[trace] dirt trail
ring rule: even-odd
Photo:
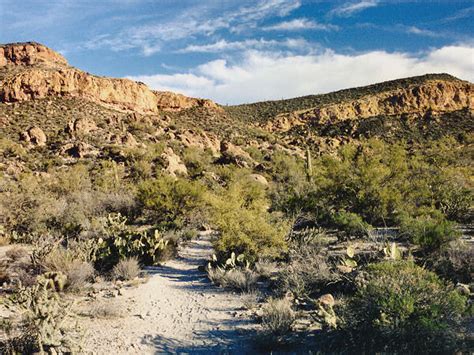
[[[167,262],[163,267],[147,268],[150,278],[147,283],[142,284],[135,288],[122,289],[121,295],[106,301],[115,303],[125,311],[124,316],[107,319],[84,319],[81,323],[87,331],[84,341],[85,352],[98,354],[151,353],[220,353],[224,352],[241,353],[254,352],[249,347],[249,334],[254,325],[244,317],[240,317],[242,301],[239,296],[222,290],[211,285],[205,275],[197,269],[208,258],[212,251],[211,243],[206,236],[200,239],[194,240],[181,250],[178,259]]]

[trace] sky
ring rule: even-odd
[[[0,0],[0,43],[36,41],[62,53],[73,66],[97,75],[129,78],[146,83],[154,89],[176,91],[192,96],[210,98],[222,104],[235,104],[316,94],[393,79],[442,71],[474,83],[474,0],[407,1],[397,0],[350,0],[336,1],[298,0],[56,0]]]

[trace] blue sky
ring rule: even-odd
[[[72,65],[98,75],[126,77],[145,82],[155,89],[179,91],[189,95],[211,98],[223,104],[282,98],[319,93],[386,80],[432,72],[448,72],[466,80],[474,81],[474,0],[416,1],[364,0],[337,1],[285,0],[224,1],[148,0],[0,0],[0,42],[37,41],[63,53]]]

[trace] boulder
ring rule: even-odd
[[[92,119],[88,118],[79,118],[74,121],[74,122],[72,126],[73,130],[74,133],[85,134],[87,134],[95,130],[97,130],[97,126],[95,122]]]
[[[262,185],[263,186],[267,187],[269,185],[268,181],[263,175],[257,174],[251,174],[248,176],[250,180],[258,183]]]
[[[41,128],[37,127],[33,127],[28,129],[28,130],[21,133],[20,134],[20,140],[23,141],[30,143],[33,145],[39,146],[43,146],[46,144],[47,138],[45,134]]]
[[[83,158],[89,156],[97,156],[100,152],[91,145],[83,142],[78,142],[80,143],[68,143],[63,146],[60,151],[60,154],[65,154],[75,158]]]
[[[220,146],[220,152],[222,156],[219,162],[224,163],[233,163],[239,166],[244,167],[248,167],[250,162],[251,165],[256,165],[256,162],[252,159],[250,155],[241,148],[227,141],[221,141]]]
[[[319,303],[325,306],[332,307],[335,305],[335,301],[333,296],[330,294],[325,294],[321,296],[320,296],[318,300]]]
[[[134,147],[138,145],[138,143],[134,136],[129,132],[127,132],[125,136],[125,137],[122,138],[122,144],[128,147]]]
[[[178,155],[174,153],[172,149],[168,147],[161,155],[161,157],[165,163],[165,167],[164,171],[170,175],[176,177],[179,175],[186,176],[188,175],[187,169],[184,163],[183,163]]]

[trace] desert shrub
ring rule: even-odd
[[[367,223],[357,214],[349,212],[341,211],[336,213],[332,217],[332,224],[338,229],[342,231],[349,237],[363,237],[368,235],[368,232],[372,227]]]
[[[402,217],[400,224],[400,233],[410,239],[410,241],[426,250],[431,251],[439,249],[451,241],[459,237],[459,234],[455,228],[455,224],[445,219],[444,215],[435,212],[429,215],[425,214],[417,217]]]
[[[122,183],[122,189],[111,190],[97,189],[92,180],[87,167],[82,164],[65,170],[52,170],[47,174],[41,175],[25,174],[19,177],[17,181],[7,181],[1,194],[0,203],[0,221],[5,227],[5,231],[9,233],[15,232],[23,235],[42,234],[52,234],[63,237],[77,237],[82,234],[90,232],[93,219],[114,212],[119,212],[130,214],[135,208],[135,199],[126,185]]]
[[[5,256],[11,260],[13,262],[19,261],[20,260],[24,258],[28,255],[28,252],[24,247],[16,245],[17,246],[13,246],[5,252]]]
[[[316,222],[323,223],[328,222],[327,217],[334,211],[344,211],[357,214],[365,221],[373,225],[397,225],[399,214],[403,212],[413,216],[418,215],[420,209],[437,208],[449,219],[465,220],[472,201],[472,184],[469,180],[469,169],[461,165],[461,160],[456,160],[457,151],[452,148],[441,151],[434,149],[429,155],[425,154],[427,147],[412,147],[402,141],[396,144],[389,144],[374,138],[344,145],[333,154],[325,154],[313,157],[313,169],[312,182],[305,181],[305,171],[301,162],[297,163],[289,157],[277,158],[272,168],[276,183],[272,193],[272,207],[291,215],[302,213],[314,214]]]
[[[278,266],[276,262],[265,260],[260,260],[254,264],[254,270],[257,274],[260,277],[264,279],[268,279],[275,275],[278,271]]]
[[[270,298],[264,306],[263,309],[262,320],[262,324],[265,329],[275,335],[283,335],[289,332],[294,321],[296,317],[295,313],[291,307],[291,304],[289,300],[285,298],[281,299],[272,299]]]
[[[446,248],[435,253],[430,257],[429,262],[431,267],[437,274],[446,279],[456,282],[468,284],[472,282],[472,275],[474,275],[474,265],[472,261],[474,260],[474,248],[463,241],[456,241],[449,243]]]
[[[67,279],[67,287],[69,290],[78,291],[83,290],[87,284],[91,281],[93,277],[95,272],[94,268],[92,264],[84,261],[75,260],[67,271],[66,273]]]
[[[86,315],[94,319],[100,318],[105,319],[109,319],[121,317],[123,313],[121,305],[116,302],[111,302],[111,300],[107,300],[106,302],[95,302],[89,306],[85,315]]]
[[[133,180],[138,182],[139,181],[148,179],[152,177],[153,173],[153,167],[151,163],[149,161],[140,159],[135,161],[130,164],[130,176]]]
[[[225,269],[220,267],[208,269],[208,276],[211,281],[215,284],[235,291],[242,292],[250,292],[254,290],[258,279],[258,274],[257,274],[251,270],[240,268]]]
[[[435,203],[436,207],[450,220],[461,221],[466,221],[473,203],[473,197],[472,190],[463,185],[466,185],[462,179],[456,176],[444,176],[435,186],[435,190],[434,195],[436,200]]]
[[[18,157],[19,158],[25,157],[27,154],[27,150],[22,145],[15,142],[7,138],[0,138],[0,155],[6,158]]]
[[[148,180],[139,185],[138,192],[138,199],[155,223],[160,223],[164,225],[182,227],[186,219],[190,217],[193,212],[205,208],[205,189],[197,182],[190,181],[183,179],[176,179],[170,176],[162,175],[153,180]]]
[[[187,169],[190,176],[200,176],[203,172],[208,170],[211,165],[213,159],[212,152],[192,147],[188,147],[184,149],[183,157],[183,161]]]
[[[399,352],[403,351],[418,352],[440,351],[450,346],[456,335],[456,326],[460,320],[466,308],[466,298],[462,296],[450,286],[446,286],[435,274],[420,267],[409,261],[391,261],[368,266],[366,276],[359,278],[358,289],[355,295],[346,305],[342,315],[343,322],[341,326],[343,330],[342,343],[355,349],[366,352],[393,351]]]
[[[336,282],[339,278],[337,274],[332,271],[326,256],[318,248],[303,246],[303,247],[290,250],[289,260],[288,264],[281,268],[278,274],[276,283],[277,287],[276,291],[280,296],[290,292],[297,298],[303,299],[308,298],[313,298],[321,293],[322,290],[330,283]]]
[[[137,258],[132,257],[121,260],[114,266],[113,270],[113,274],[114,278],[119,280],[126,281],[132,280],[139,276],[140,272],[140,266]]]
[[[256,183],[244,183],[240,180],[231,182],[227,189],[223,190],[211,200],[212,210],[211,219],[212,223],[220,233],[220,237],[215,241],[214,246],[219,258],[224,259],[228,258],[232,252],[245,255],[246,259],[253,262],[260,258],[272,258],[279,257],[286,249],[285,236],[289,227],[287,222],[281,218],[275,218],[267,211],[269,203],[266,197],[264,188]]]
[[[91,263],[85,260],[85,256],[80,254],[74,249],[68,249],[61,247],[57,247],[47,254],[42,262],[42,266],[46,271],[61,272],[65,274],[67,279],[66,280],[65,289],[72,291],[82,291],[89,281],[91,281],[95,271]]]

